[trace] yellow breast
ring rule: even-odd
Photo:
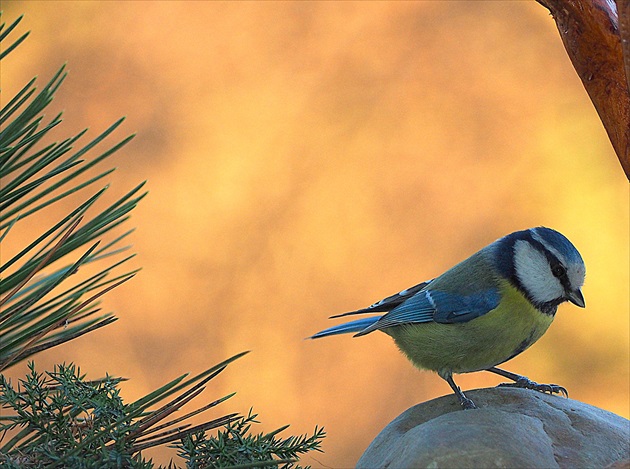
[[[536,309],[517,289],[506,281],[501,284],[502,300],[497,308],[468,322],[451,324],[431,323],[398,326],[383,330],[393,337],[398,346],[417,367],[436,371],[449,371],[455,373],[462,373],[483,370],[508,360],[526,349],[543,335],[553,320],[553,316],[545,314]]]

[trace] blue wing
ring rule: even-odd
[[[458,323],[470,321],[496,308],[500,300],[500,294],[497,288],[492,288],[468,295],[463,295],[427,289],[418,292],[404,301],[370,325],[356,334],[357,337],[374,331],[405,324],[414,324],[431,322],[446,323]]]
[[[456,295],[438,291],[429,292],[436,306],[436,310],[433,318],[435,322],[442,323],[450,323],[467,322],[491,311],[498,306],[501,298],[500,292],[497,288],[493,288],[480,291],[471,295]]]

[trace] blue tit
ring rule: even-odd
[[[453,381],[453,373],[467,373],[485,370],[498,374],[515,382],[505,385],[568,395],[563,387],[553,384],[539,384],[524,377],[496,367],[527,349],[543,335],[553,321],[558,305],[567,301],[584,308],[585,303],[581,290],[585,276],[585,265],[580,254],[571,242],[561,233],[545,227],[538,227],[512,233],[494,242],[434,279],[419,284],[377,302],[366,308],[337,315],[331,317],[380,312],[386,314],[368,317],[332,327],[312,335],[313,339],[337,334],[352,333],[357,337],[379,330],[391,336],[399,348],[417,368],[434,371],[449,384],[464,409],[477,408]]]

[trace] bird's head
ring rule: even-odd
[[[559,304],[568,301],[580,307],[584,307],[585,303],[581,290],[585,277],[585,264],[580,254],[572,243],[561,233],[545,227],[538,227],[513,233],[497,241],[496,245],[495,256],[499,269],[519,288],[536,307],[545,312],[553,314]]]

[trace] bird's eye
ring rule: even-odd
[[[566,275],[566,270],[563,266],[559,265],[556,265],[552,267],[552,272],[555,277],[560,278]]]

